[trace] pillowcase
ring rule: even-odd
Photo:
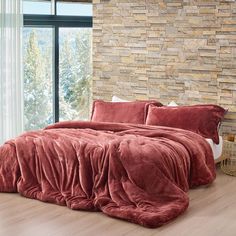
[[[156,101],[145,101],[123,102],[107,102],[100,100],[96,100],[98,101],[94,101],[91,120],[95,122],[105,122],[126,123],[141,124],[145,124],[146,114],[147,116],[148,105],[152,104],[156,106],[162,106],[162,104]]]
[[[112,98],[112,102],[130,102],[128,100],[122,99],[116,96],[113,96]]]
[[[171,101],[167,106],[177,106],[179,105],[174,102],[176,101]]]
[[[218,130],[219,125],[227,111],[223,108],[219,106],[215,105],[201,105],[185,106],[169,107],[165,106],[161,107],[157,107],[150,105],[149,108],[147,117],[146,122],[147,125],[152,125],[165,126],[179,128],[192,131],[201,135],[206,138],[210,138],[217,144],[219,143],[219,139]]]

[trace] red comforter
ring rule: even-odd
[[[190,201],[186,193],[190,187],[211,183],[215,178],[215,168],[211,149],[208,143],[200,136],[192,132],[179,129],[141,125],[86,122],[62,122],[51,126],[46,129],[33,132],[28,132],[6,143],[0,147],[0,192],[17,192],[26,197],[67,206],[72,209],[80,209],[92,211],[101,211],[110,216],[127,220],[148,227],[155,227],[165,224],[185,211]]]

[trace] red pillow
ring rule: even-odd
[[[218,127],[224,116],[227,111],[223,108],[219,106],[215,105],[201,105],[187,106],[167,107],[165,106],[161,107],[157,107],[150,105],[149,108],[147,117],[146,122],[147,125],[152,125],[165,126],[179,128],[192,131],[201,135],[206,138],[211,138],[217,145],[219,142]]]
[[[162,106],[162,104],[158,102],[154,101],[145,101],[123,102],[107,102],[100,100],[96,100],[98,101],[94,101],[91,120],[95,122],[107,122],[126,123],[141,124],[145,124],[146,114],[147,116],[148,105],[152,104],[156,106]]]

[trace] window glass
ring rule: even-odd
[[[92,4],[87,3],[83,3],[67,2],[58,1],[57,4],[57,15],[66,15],[83,16],[92,16]]]
[[[89,119],[91,92],[92,65],[91,61],[92,51],[91,43],[92,33],[92,28],[60,28],[59,33],[59,91],[60,107],[59,111],[60,115],[60,120],[68,120],[77,119],[84,120]]]
[[[84,28],[88,25],[92,25],[92,4],[73,1],[39,0],[22,0],[24,11],[25,26],[23,32],[23,49],[24,71],[24,116],[25,130],[34,130],[43,128],[49,124],[59,120],[88,119],[90,115],[91,93],[92,59],[92,28]],[[55,2],[57,13],[49,22],[46,14],[53,14]],[[75,16],[89,16],[86,23],[79,21],[80,18]],[[64,20],[67,22],[68,28],[64,28]],[[32,17],[26,14],[36,14]],[[56,67],[58,61],[59,63],[59,68]],[[56,15],[62,15],[65,17],[60,17]],[[71,19],[76,19],[72,22],[71,23]]]
[[[51,28],[25,27],[23,31],[23,49],[24,71],[24,126],[25,130],[33,130],[45,127],[47,125],[53,122],[53,99],[52,92],[53,58],[53,39],[53,29]]]
[[[52,5],[50,0],[23,0],[23,13],[26,14],[51,14],[52,10],[51,7]]]

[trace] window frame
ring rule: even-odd
[[[60,117],[59,110],[60,103],[59,100],[59,29],[64,27],[69,28],[69,27],[76,28],[93,28],[93,16],[67,16],[57,15],[56,5],[58,0],[54,0],[54,14],[50,15],[30,14],[24,14],[23,17],[24,23],[24,27],[50,27],[54,28],[53,47],[54,45],[54,59],[53,76],[52,74],[53,80],[53,123],[58,122]]]

